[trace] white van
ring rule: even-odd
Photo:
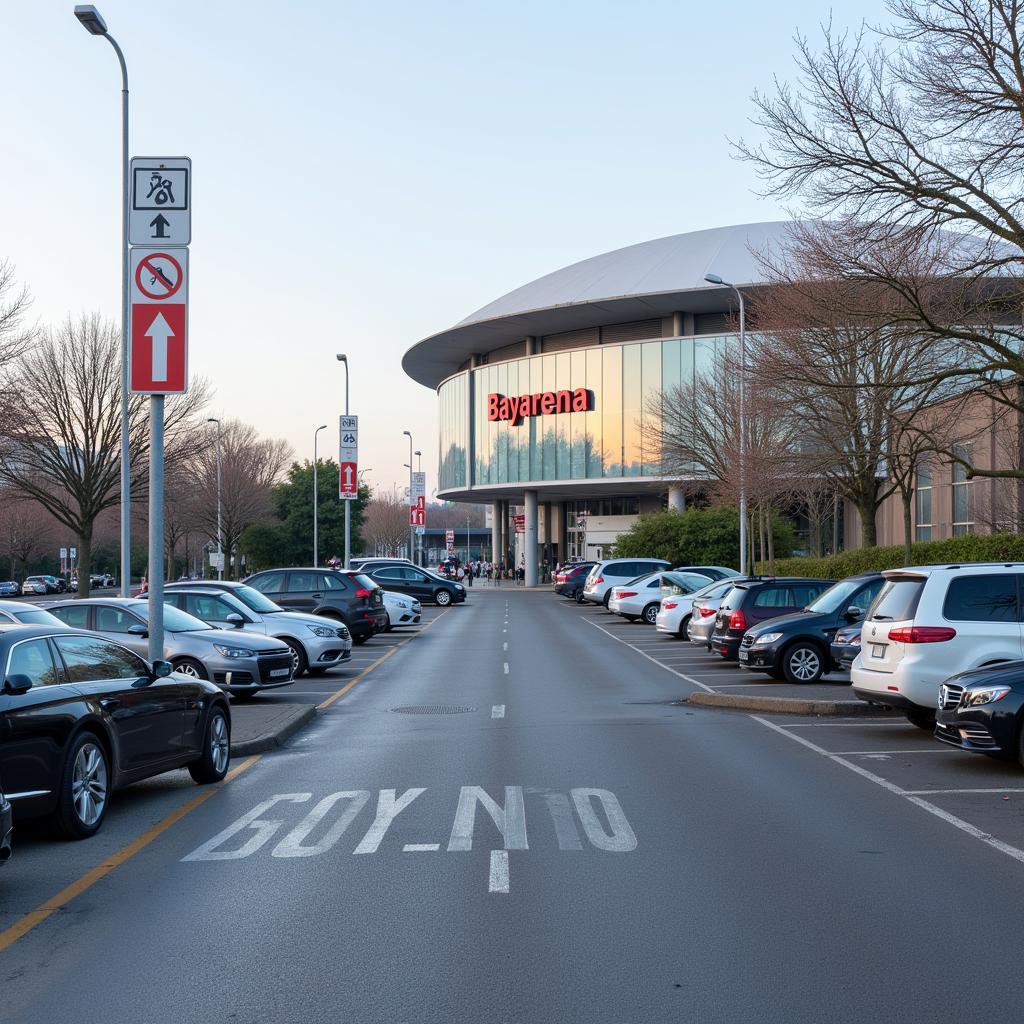
[[[886,582],[865,619],[861,634],[861,650],[850,669],[853,692],[863,700],[898,708],[914,724],[930,730],[933,726],[941,684],[952,675],[983,666],[1024,659],[1021,613],[1024,563],[980,563],[914,567],[883,572]]]

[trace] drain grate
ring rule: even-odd
[[[464,705],[422,705],[418,706],[401,706],[390,709],[392,713],[427,715],[446,715],[467,713],[477,711],[476,707]]]

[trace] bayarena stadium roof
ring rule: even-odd
[[[533,336],[546,335],[604,324],[648,319],[680,312],[699,314],[725,311],[731,307],[730,290],[704,282],[704,275],[712,272],[739,286],[756,287],[764,282],[755,253],[771,252],[793,226],[790,220],[715,228],[674,235],[621,248],[562,268],[520,287],[486,305],[451,328],[428,337],[410,348],[403,358],[403,369],[416,381],[433,388],[456,371],[475,353],[488,352]]]

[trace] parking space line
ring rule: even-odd
[[[913,791],[905,791],[911,795],[946,794],[974,794],[997,793],[1023,793],[1024,789],[1018,788],[1008,788],[994,789],[980,788],[978,789],[936,789]]]
[[[844,722],[812,722],[788,723],[786,728],[810,728],[835,727],[854,728],[864,726],[879,727],[886,726],[890,727],[895,726],[906,728],[910,724],[906,721],[889,721],[877,719],[857,719]]]
[[[509,875],[508,852],[504,850],[492,850],[490,857],[489,892],[495,893],[509,893]]]
[[[934,749],[926,747],[912,749],[843,751],[829,752],[834,755],[851,756],[862,755],[893,754],[915,754],[919,753],[936,754],[953,754],[957,753],[956,748],[936,746]]]
[[[440,844],[436,843],[413,843],[409,844],[405,844],[403,848],[403,852],[437,852],[440,848]]]
[[[674,674],[693,685],[697,686],[706,692],[714,692],[712,688],[689,676],[682,673],[645,653],[626,641],[615,636],[601,626],[587,619],[583,616],[579,616],[587,622],[604,633],[617,642],[623,643],[626,646],[634,650],[643,657],[657,665],[663,669]]]
[[[896,796],[900,797],[998,851],[1024,864],[1024,851],[1000,840],[962,819],[923,799],[915,792],[908,791],[886,779],[838,755],[831,753],[803,737],[794,734],[784,727],[756,715],[749,716],[764,726],[798,743],[857,774]]]

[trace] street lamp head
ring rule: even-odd
[[[326,424],[322,425],[321,425],[317,428],[317,432],[319,431],[327,428]]]
[[[704,276],[704,280],[711,284],[717,285],[721,285],[724,283],[722,278],[715,274],[709,273]]]
[[[412,435],[410,431],[406,430],[402,432],[404,436],[409,436],[411,440]]]
[[[108,31],[106,23],[94,5],[76,5],[73,13],[90,34],[101,36],[107,35]]]
[[[343,353],[339,353],[335,355],[338,362],[345,362],[347,365],[347,355]]]
[[[418,450],[417,450],[413,453],[417,456],[422,456],[422,451]]]

